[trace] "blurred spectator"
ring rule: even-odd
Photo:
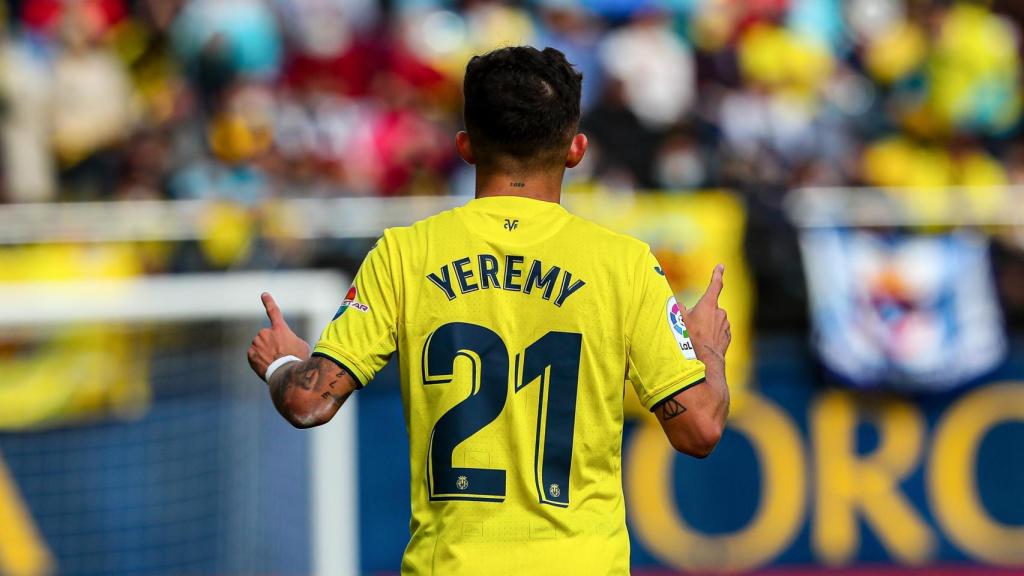
[[[704,158],[698,143],[689,133],[683,130],[678,130],[667,137],[658,151],[654,168],[655,172],[655,180],[659,188],[672,191],[681,190],[692,190],[701,188],[704,184],[707,174],[706,168],[708,161]]]
[[[54,36],[72,20],[77,21],[76,27],[81,27],[95,33],[105,32],[122,20],[127,14],[123,0],[80,0],[76,2],[68,2],[64,0],[27,0],[22,3],[22,21],[26,27],[36,33],[48,36]]]
[[[581,120],[581,129],[590,137],[594,177],[610,187],[618,189],[653,188],[656,184],[652,165],[658,145],[659,135],[643,123],[627,103],[624,84],[618,80],[610,80],[601,101]]]
[[[643,123],[653,129],[665,128],[681,119],[696,99],[695,67],[691,50],[672,29],[669,14],[652,9],[638,13],[630,23],[609,33],[600,49],[601,61],[609,76],[622,83],[623,101]]]
[[[181,12],[173,26],[172,33],[176,49],[185,61],[200,66],[215,66],[224,73],[230,74],[234,73],[259,78],[273,78],[278,72],[283,59],[281,37],[277,19],[266,3],[260,0],[191,0]],[[199,76],[206,81],[215,80],[209,76]],[[214,62],[204,62],[204,58]]]
[[[55,201],[57,193],[55,165],[51,145],[50,120],[52,81],[47,72],[45,62],[27,46],[4,34],[0,40],[0,116],[3,152],[3,192],[0,199],[12,202]]]
[[[185,166],[173,176],[169,184],[172,195],[177,198],[198,199],[225,199],[248,204],[267,198],[271,192],[271,182],[266,172],[260,165],[270,151],[273,136],[272,127],[274,103],[273,96],[265,85],[254,82],[246,84],[236,84],[224,95],[219,106],[213,113],[207,126],[206,145],[212,155],[200,157]]]
[[[62,49],[54,61],[53,108],[53,144],[62,168],[62,185],[66,194],[79,199],[107,198],[117,183],[118,171],[117,145],[127,140],[133,127],[132,90],[126,69],[113,53],[98,41],[107,21],[88,10],[89,4],[75,4],[62,13],[59,34]]]

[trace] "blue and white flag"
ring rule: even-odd
[[[929,235],[885,233],[852,229],[816,229],[804,231],[800,240],[810,300],[814,344],[826,368],[841,379],[859,388],[884,387],[912,391],[942,391],[964,384],[994,369],[1006,353],[1007,346],[989,258],[988,241],[982,236],[968,232]]]

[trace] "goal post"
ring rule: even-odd
[[[255,325],[266,317],[259,296],[264,290],[272,293],[288,318],[299,320],[296,324],[306,341],[315,342],[323,325],[330,319],[347,290],[349,280],[338,273],[318,271],[288,271],[284,272],[243,272],[149,276],[110,280],[83,280],[0,284],[0,333],[38,332],[49,328],[87,324],[126,324],[137,325],[211,321],[250,322]],[[309,515],[312,539],[310,567],[313,574],[356,574],[359,570],[357,476],[356,469],[357,395],[353,395],[330,424],[310,430]],[[245,342],[231,343],[224,356],[229,363],[237,351],[238,379],[246,371]]]

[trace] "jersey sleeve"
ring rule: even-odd
[[[367,385],[387,363],[396,349],[398,324],[399,292],[398,276],[392,272],[397,265],[397,253],[392,253],[386,232],[366,257],[334,318],[323,331],[312,355],[325,357],[345,368],[358,382],[359,387]]]
[[[686,389],[703,381],[705,377],[705,366],[697,359],[683,320],[682,311],[660,266],[653,254],[647,253],[635,281],[632,326],[627,325],[628,353],[627,377],[631,381],[642,404],[649,410],[653,410],[663,401]]]

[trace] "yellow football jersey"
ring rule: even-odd
[[[621,474],[624,385],[628,378],[647,408],[704,379],[704,366],[695,357],[671,289],[646,244],[574,216],[558,204],[517,197],[480,198],[407,227],[386,230],[361,267],[335,319],[326,328],[313,352],[337,361],[365,386],[398,350],[412,477],[411,539],[402,562],[403,575],[582,575],[629,574],[629,542],[626,530]]]

